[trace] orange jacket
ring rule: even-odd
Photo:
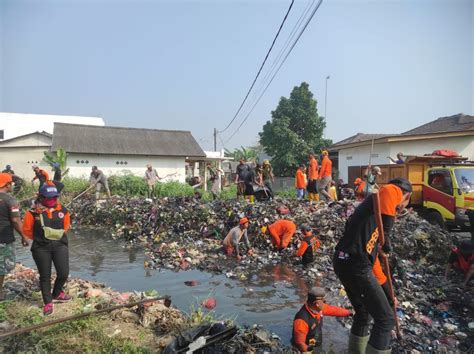
[[[309,168],[309,180],[314,180],[318,179],[318,163],[317,161],[314,157],[310,159]]]
[[[289,220],[281,219],[270,225],[268,227],[270,234],[276,237],[281,238],[284,234],[289,234],[293,235],[296,231],[296,224]]]
[[[327,157],[329,156],[324,156],[323,160],[322,158],[321,169],[319,175],[320,178],[327,177],[329,176],[330,178],[332,175],[332,161]]]
[[[306,341],[308,333],[310,329],[307,322],[302,319],[295,319],[293,323],[293,333],[294,345],[296,345],[300,351],[307,351],[308,347]],[[305,304],[306,309],[310,316],[317,319],[319,323],[322,316],[346,317],[350,315],[350,311],[341,307],[333,306],[326,304],[323,305],[322,311],[318,312],[314,312]]]
[[[35,217],[32,212],[33,211],[28,210],[25,214],[22,231],[23,235],[30,239],[34,239],[34,231]],[[40,208],[36,207],[34,211],[35,214],[45,213],[50,220],[53,216],[53,212],[62,210],[62,206],[59,202],[55,209],[49,208],[51,209]],[[70,227],[70,212],[65,212],[63,221],[64,227],[66,233]]]
[[[304,172],[299,168],[298,167],[295,178],[295,187],[298,189],[302,189],[306,188],[306,178]]]

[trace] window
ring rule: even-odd
[[[4,139],[4,130],[0,130],[0,139]]]
[[[428,182],[429,186],[446,194],[453,195],[452,179],[449,171],[445,170],[434,170],[429,172]]]

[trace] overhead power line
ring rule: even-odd
[[[257,74],[252,83],[245,97],[234,116],[225,128],[219,132],[225,132],[230,126],[234,121],[238,115],[246,101],[258,78],[267,60],[269,55],[271,52],[276,41],[291,10],[294,3],[294,0],[292,0],[290,5],[281,24],[275,37],[274,38],[272,43],[259,69]]]
[[[261,99],[272,82],[281,68],[292,51],[296,45],[309,24],[322,3],[323,0],[319,0],[316,6],[313,10],[310,16],[306,22],[304,26],[299,33],[296,39],[291,46],[289,50],[283,59],[275,72],[259,97],[241,123],[231,136],[226,140],[226,143],[230,141],[240,129],[247,120],[254,109]]]

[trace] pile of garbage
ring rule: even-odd
[[[351,306],[332,268],[332,255],[336,242],[342,235],[346,221],[354,211],[358,203],[351,201],[343,201],[329,204],[321,203],[312,205],[307,202],[277,199],[272,202],[250,204],[233,200],[205,202],[191,198],[166,198],[156,201],[137,199],[122,199],[118,198],[96,207],[94,199],[86,200],[72,206],[74,222],[81,225],[105,227],[111,230],[114,237],[121,238],[128,244],[142,244],[147,256],[146,267],[179,271],[193,268],[213,272],[223,273],[230,278],[244,279],[249,270],[258,269],[273,264],[285,263],[291,265],[297,273],[307,278],[310,282],[321,281],[333,298],[338,299],[338,305]],[[461,236],[440,229],[423,220],[413,211],[396,221],[391,237],[393,250],[391,263],[397,297],[400,322],[404,335],[402,340],[394,342],[394,349],[400,351],[413,350],[421,351],[465,350],[473,347],[474,319],[474,298],[472,288],[462,289],[460,278],[453,277],[449,283],[443,280],[444,268],[452,246],[459,243]],[[319,233],[321,241],[320,255],[310,269],[302,269],[294,254],[301,236],[298,232],[287,249],[279,253],[273,249],[269,237],[261,234],[260,229],[261,223],[265,217],[273,221],[280,218],[292,219],[297,225],[308,223]],[[249,239],[255,251],[253,255],[245,257],[237,264],[235,259],[226,257],[221,250],[222,240],[230,229],[236,225],[241,216],[250,218]],[[348,329],[351,323],[351,318],[342,320]]]

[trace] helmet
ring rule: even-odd
[[[354,182],[355,185],[360,185],[358,184],[362,183],[362,179],[360,178],[356,178]]]
[[[269,165],[270,163],[268,159],[267,159],[263,161],[263,165]]]
[[[403,178],[399,177],[398,177],[389,181],[389,184],[393,184],[397,186],[405,192],[411,193],[413,190],[411,183],[407,180]]]
[[[12,182],[12,178],[11,174],[7,173],[0,173],[0,188],[2,188],[7,185],[7,184]]]
[[[57,188],[55,187],[57,186],[44,184],[39,190],[39,194],[44,197],[49,198],[53,198],[58,196],[59,194]]]
[[[381,168],[378,166],[374,166],[372,169],[373,172],[378,175],[382,175]]]

